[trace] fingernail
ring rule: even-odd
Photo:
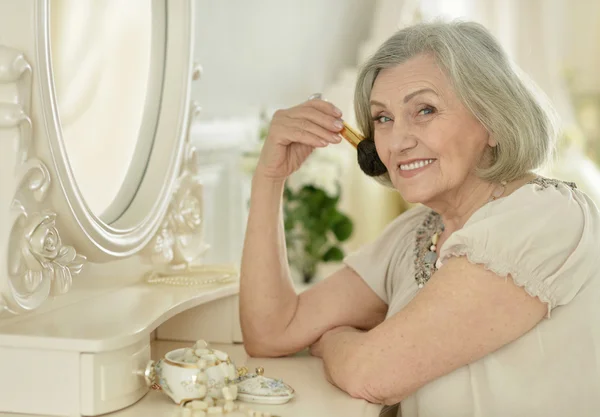
[[[326,146],[330,143],[324,140],[320,140],[320,143],[324,146]]]
[[[331,136],[331,141],[334,143],[339,143],[341,139],[340,140],[341,136],[339,134],[335,134]]]
[[[335,112],[337,116],[342,116],[342,111],[338,108],[334,106],[334,112]]]
[[[334,125],[337,129],[341,129],[343,128],[343,124],[340,120],[336,120],[334,123]]]

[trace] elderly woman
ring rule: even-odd
[[[313,149],[339,143],[342,113],[330,103],[316,99],[275,114],[254,178],[241,278],[241,319],[246,350],[253,356],[286,356],[310,347],[312,353],[322,358],[329,381],[355,397],[382,404],[400,403],[403,417],[526,416],[600,416],[600,262],[599,258],[600,216],[595,204],[574,185],[534,175],[552,152],[556,132],[548,111],[518,74],[497,42],[482,26],[472,23],[439,23],[419,25],[401,30],[383,44],[363,68],[358,78],[355,99],[357,120],[366,137],[359,147],[359,161],[364,172],[392,185],[408,202],[421,203],[392,222],[378,239],[345,258],[343,268],[299,296],[290,282],[281,213],[282,192],[286,178],[301,166]]]

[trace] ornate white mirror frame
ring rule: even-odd
[[[191,313],[186,319],[195,321],[194,330],[203,332],[207,340],[228,343],[240,339],[234,313],[238,288],[235,271],[205,264],[194,269],[204,281],[204,286],[156,285],[150,282],[158,273],[190,266],[207,248],[202,239],[202,187],[197,158],[189,137],[190,125],[199,108],[190,99],[191,81],[200,78],[200,67],[193,64],[194,14],[193,0],[152,0],[152,28],[164,32],[151,38],[165,41],[159,103],[149,103],[159,114],[152,130],[143,118],[137,150],[150,147],[146,167],[124,181],[116,199],[124,196],[126,200],[108,204],[108,216],[89,209],[70,162],[61,127],[51,53],[51,8],[55,0],[0,0],[0,368],[5,376],[0,384],[0,412],[52,415],[100,415],[134,404],[149,391],[143,373],[151,356],[152,342],[160,338],[184,340],[191,337],[187,327],[176,320],[179,313]],[[110,118],[100,118],[96,123],[111,123]]]
[[[191,119],[197,111],[196,105],[190,103],[190,81],[199,76],[199,67],[192,66],[193,30],[191,1],[153,0],[153,6],[165,9],[165,63],[158,119],[147,166],[135,195],[124,212],[114,223],[108,224],[89,209],[75,180],[69,161],[62,135],[51,61],[50,9],[52,0],[16,2],[0,1],[0,136],[0,309],[17,314],[39,308],[52,293],[61,294],[69,290],[74,275],[78,274],[87,261],[101,263],[135,255],[145,248],[155,262],[164,263],[192,258],[198,253],[177,253],[174,236],[178,227],[192,233],[199,224],[201,189],[189,179],[194,163],[193,149],[186,142]]]

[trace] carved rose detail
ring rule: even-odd
[[[163,224],[149,245],[150,257],[155,264],[169,264],[174,267],[186,266],[199,257],[207,248],[202,239],[203,219],[202,212],[203,208],[202,201],[203,194],[202,185],[199,181],[197,175],[199,170],[195,148],[190,146],[187,153],[182,171],[178,179],[176,189],[171,200],[168,211]]]
[[[163,225],[152,241],[152,242],[149,248],[151,255],[152,261],[157,264],[165,264],[171,262],[174,257],[173,248],[175,239],[170,228]]]
[[[61,239],[55,224],[56,214],[51,212],[34,213],[29,217],[25,228],[21,250],[27,269],[23,277],[25,286],[30,291],[34,291],[43,281],[48,279],[53,282],[53,289],[55,293],[62,294],[70,289],[73,276],[80,273],[86,260],[85,256],[78,254],[72,246],[62,245]]]
[[[199,231],[202,225],[202,185],[194,178],[189,175],[180,179],[178,188],[174,195],[170,205],[169,216],[169,220],[173,228],[181,233],[195,233]]]

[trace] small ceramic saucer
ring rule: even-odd
[[[236,382],[238,389],[237,399],[244,402],[274,405],[288,403],[295,395],[294,389],[281,380],[270,378],[257,374],[247,374],[240,377]]]

